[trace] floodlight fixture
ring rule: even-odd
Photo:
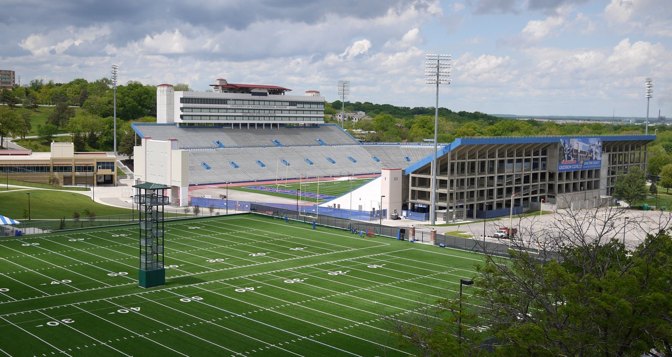
[[[430,224],[433,225],[436,223],[436,180],[438,161],[437,155],[438,149],[438,118],[439,86],[443,84],[451,84],[450,73],[452,56],[447,54],[426,54],[425,63],[425,74],[426,84],[435,85],[435,110],[434,133],[434,153],[431,168],[430,199]]]
[[[646,78],[645,80],[645,84],[647,103],[646,119],[645,134],[649,135],[648,134],[649,116],[649,104],[650,100],[653,96],[653,83],[651,78]]]
[[[112,66],[112,70],[113,96],[113,137],[114,135],[113,142],[113,150],[116,161],[117,151],[117,132],[116,109],[116,93],[117,85],[118,65],[114,64]]]
[[[345,101],[347,97],[350,93],[350,81],[343,80],[339,80],[338,83],[338,94],[341,99],[341,104],[342,104],[340,121],[342,121],[341,127],[342,126],[343,128],[343,122],[345,121],[344,106]]]

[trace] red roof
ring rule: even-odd
[[[31,155],[32,151],[30,150],[24,150],[6,149],[8,150],[2,149],[4,150],[0,150],[0,155],[9,155],[7,156],[14,155]]]
[[[166,86],[173,87],[173,85],[169,84],[160,84],[158,85],[159,87]]]
[[[228,83],[224,85],[218,84],[212,84],[209,86],[231,89],[265,89],[273,91],[291,91],[291,89],[273,85],[246,84]]]

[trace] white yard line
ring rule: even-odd
[[[21,281],[14,278],[3,273],[0,273],[0,275],[4,276],[18,283],[37,291],[47,296],[51,296],[51,295],[37,288],[27,284]]]
[[[297,333],[272,325],[231,311],[221,308],[217,306],[206,303],[202,300],[197,302],[215,309],[241,318],[285,333],[307,340],[344,353],[357,356],[357,354],[345,350],[325,343]],[[213,294],[223,296],[228,298],[228,296],[224,295],[202,288],[199,285],[198,288],[204,291],[209,292]],[[252,306],[256,306],[243,301],[237,300]],[[178,296],[185,296],[176,293],[171,291],[174,294]],[[262,309],[267,310],[267,307]],[[230,298],[236,300],[236,299]]]
[[[219,348],[236,354],[239,353],[235,351],[211,341],[183,330],[175,327],[171,325],[144,314],[140,314],[140,316],[170,328],[171,330],[178,331],[182,333],[190,336]],[[106,299],[102,299],[109,303],[124,309],[124,306],[115,303]]]
[[[32,336],[33,337],[49,346],[63,354],[68,355],[66,356],[71,356],[71,355],[62,350],[43,339],[26,330],[18,325],[12,322],[5,318],[0,316],[0,318],[7,322],[13,326]]]
[[[64,326],[86,337],[95,341],[99,344],[109,348],[125,356],[129,356],[130,357],[131,355],[125,353],[111,346],[110,346],[104,342],[97,339],[71,326],[70,324],[62,323],[61,326]],[[42,311],[37,311],[41,314],[52,320],[56,320],[56,319]]]
[[[404,351],[372,341],[341,331],[336,328],[332,328],[310,321],[303,319],[284,313],[274,310],[272,310],[266,307],[255,304],[223,294],[212,291],[199,286],[198,288],[207,292],[224,297],[228,299],[236,301],[253,306],[259,309],[272,312],[272,313],[284,316],[294,320],[299,321],[311,325],[340,334],[372,344],[399,352],[406,353],[406,351]],[[221,284],[225,284],[234,288],[236,287],[230,283],[220,282]],[[302,336],[303,338],[307,338],[307,336]]]
[[[99,269],[103,269],[91,264],[69,257],[66,255],[44,248],[40,246],[35,247],[47,251],[51,253],[59,255],[71,260],[79,262],[86,265],[90,265]],[[72,273],[100,283],[102,285],[111,286],[111,285],[103,282],[96,279],[69,269],[65,268],[59,266],[60,269],[68,271]],[[31,256],[33,258],[52,265],[57,266],[57,265],[42,259]],[[14,248],[9,248],[12,249]]]
[[[376,253],[364,256],[339,259],[327,262],[321,262],[295,267],[285,268],[273,270],[266,272],[252,273],[239,276],[218,279],[197,283],[166,288],[119,295],[115,296],[110,296],[103,298],[89,300],[72,303],[53,306],[2,314],[0,314],[0,317],[7,316],[53,308],[71,306],[78,304],[100,301],[106,301],[106,299],[127,297],[158,292],[167,291],[191,287],[197,287],[201,285],[210,284],[226,281],[233,280],[272,273],[276,273],[288,271],[293,271],[297,269],[309,268],[321,265],[330,264],[337,262],[358,259],[364,257],[370,257],[387,254],[390,252],[384,253]],[[105,289],[109,287],[100,287],[96,288],[88,289],[84,291],[91,291]],[[117,285],[120,286],[130,285],[133,283]],[[333,253],[326,253],[323,255],[328,255]],[[369,249],[372,247],[362,248],[363,249]],[[228,270],[232,268],[221,269],[224,270]],[[189,276],[199,275],[197,273]]]
[[[271,343],[262,340],[235,330],[215,323],[206,319],[194,315],[175,308],[158,302],[155,300],[151,300],[144,297],[140,295],[141,298],[146,300],[152,303],[157,304],[164,307],[188,316],[195,319],[199,320],[211,325],[221,328],[225,330],[242,336],[269,346],[277,348],[287,353],[299,356],[301,355],[292,351],[276,346]],[[182,297],[186,297],[185,295],[181,295],[177,294],[177,295]],[[236,354],[241,354],[237,352]],[[170,292],[174,294],[174,292]]]
[[[88,314],[104,321],[109,324],[113,325],[131,333],[134,335],[144,339],[160,346],[178,354],[184,356],[188,356],[187,354],[183,353],[172,348],[164,345],[147,337],[146,336],[136,332],[114,322],[108,320],[100,316],[81,308],[81,307],[74,305],[72,306]]]
[[[1,259],[18,266],[25,270],[42,276],[50,280],[50,281],[54,281],[58,279],[56,279],[45,274],[43,274],[35,270],[31,269],[19,264],[4,258],[0,258]],[[71,285],[73,283],[64,283],[66,284],[61,284],[72,288],[76,290],[76,291],[80,291],[83,289],[80,289],[75,286]],[[58,267],[57,265],[50,263],[48,264]]]

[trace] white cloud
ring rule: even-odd
[[[507,56],[481,55],[476,57],[466,53],[455,61],[453,72],[458,81],[470,84],[480,84],[488,86],[503,84],[511,80],[516,74],[516,70],[511,67],[511,58]]]
[[[167,54],[174,54],[185,53],[188,43],[193,39],[188,39],[181,33],[179,29],[176,29],[171,32],[167,31],[153,35],[147,35],[139,44],[142,49],[143,50],[150,53]]]
[[[64,29],[60,29],[43,34],[32,34],[20,41],[19,46],[37,56],[44,56],[50,54],[61,54],[70,49],[84,44],[92,42],[102,37],[107,37],[110,33],[110,29],[106,26],[94,26],[86,28],[77,28],[70,26]]]
[[[340,56],[341,57],[347,60],[350,60],[354,58],[367,53],[371,47],[371,42],[366,39],[356,41],[343,52]]]
[[[567,24],[567,20],[572,11],[572,6],[561,6],[555,10],[554,14],[542,20],[530,20],[522,31],[522,35],[526,40],[534,42],[541,40],[552,34],[558,34]]]
[[[669,0],[613,0],[604,8],[604,16],[616,31],[624,33],[642,32],[649,35],[665,37],[672,37],[672,7]]]

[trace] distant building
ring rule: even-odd
[[[0,89],[11,89],[14,87],[15,83],[15,72],[12,70],[0,70]]]
[[[340,113],[340,112],[336,114],[336,119],[339,121],[350,120],[354,122],[357,122],[362,119],[366,117],[366,113],[362,111],[359,111],[355,112],[350,112]]]
[[[229,83],[224,79],[217,79],[216,83],[212,84],[213,92],[174,91],[173,85],[167,84],[162,84],[157,87],[157,123],[175,123],[179,126],[209,126],[244,127],[277,127],[281,125],[315,125],[324,123],[324,98],[314,91],[307,91],[305,96],[285,95],[290,89],[274,85],[242,84]]]
[[[73,142],[51,142],[51,152],[33,152],[29,150],[0,150],[0,176],[28,182],[45,183],[64,185],[110,185],[115,183],[117,179],[115,161],[115,156],[102,152],[75,152]]]

